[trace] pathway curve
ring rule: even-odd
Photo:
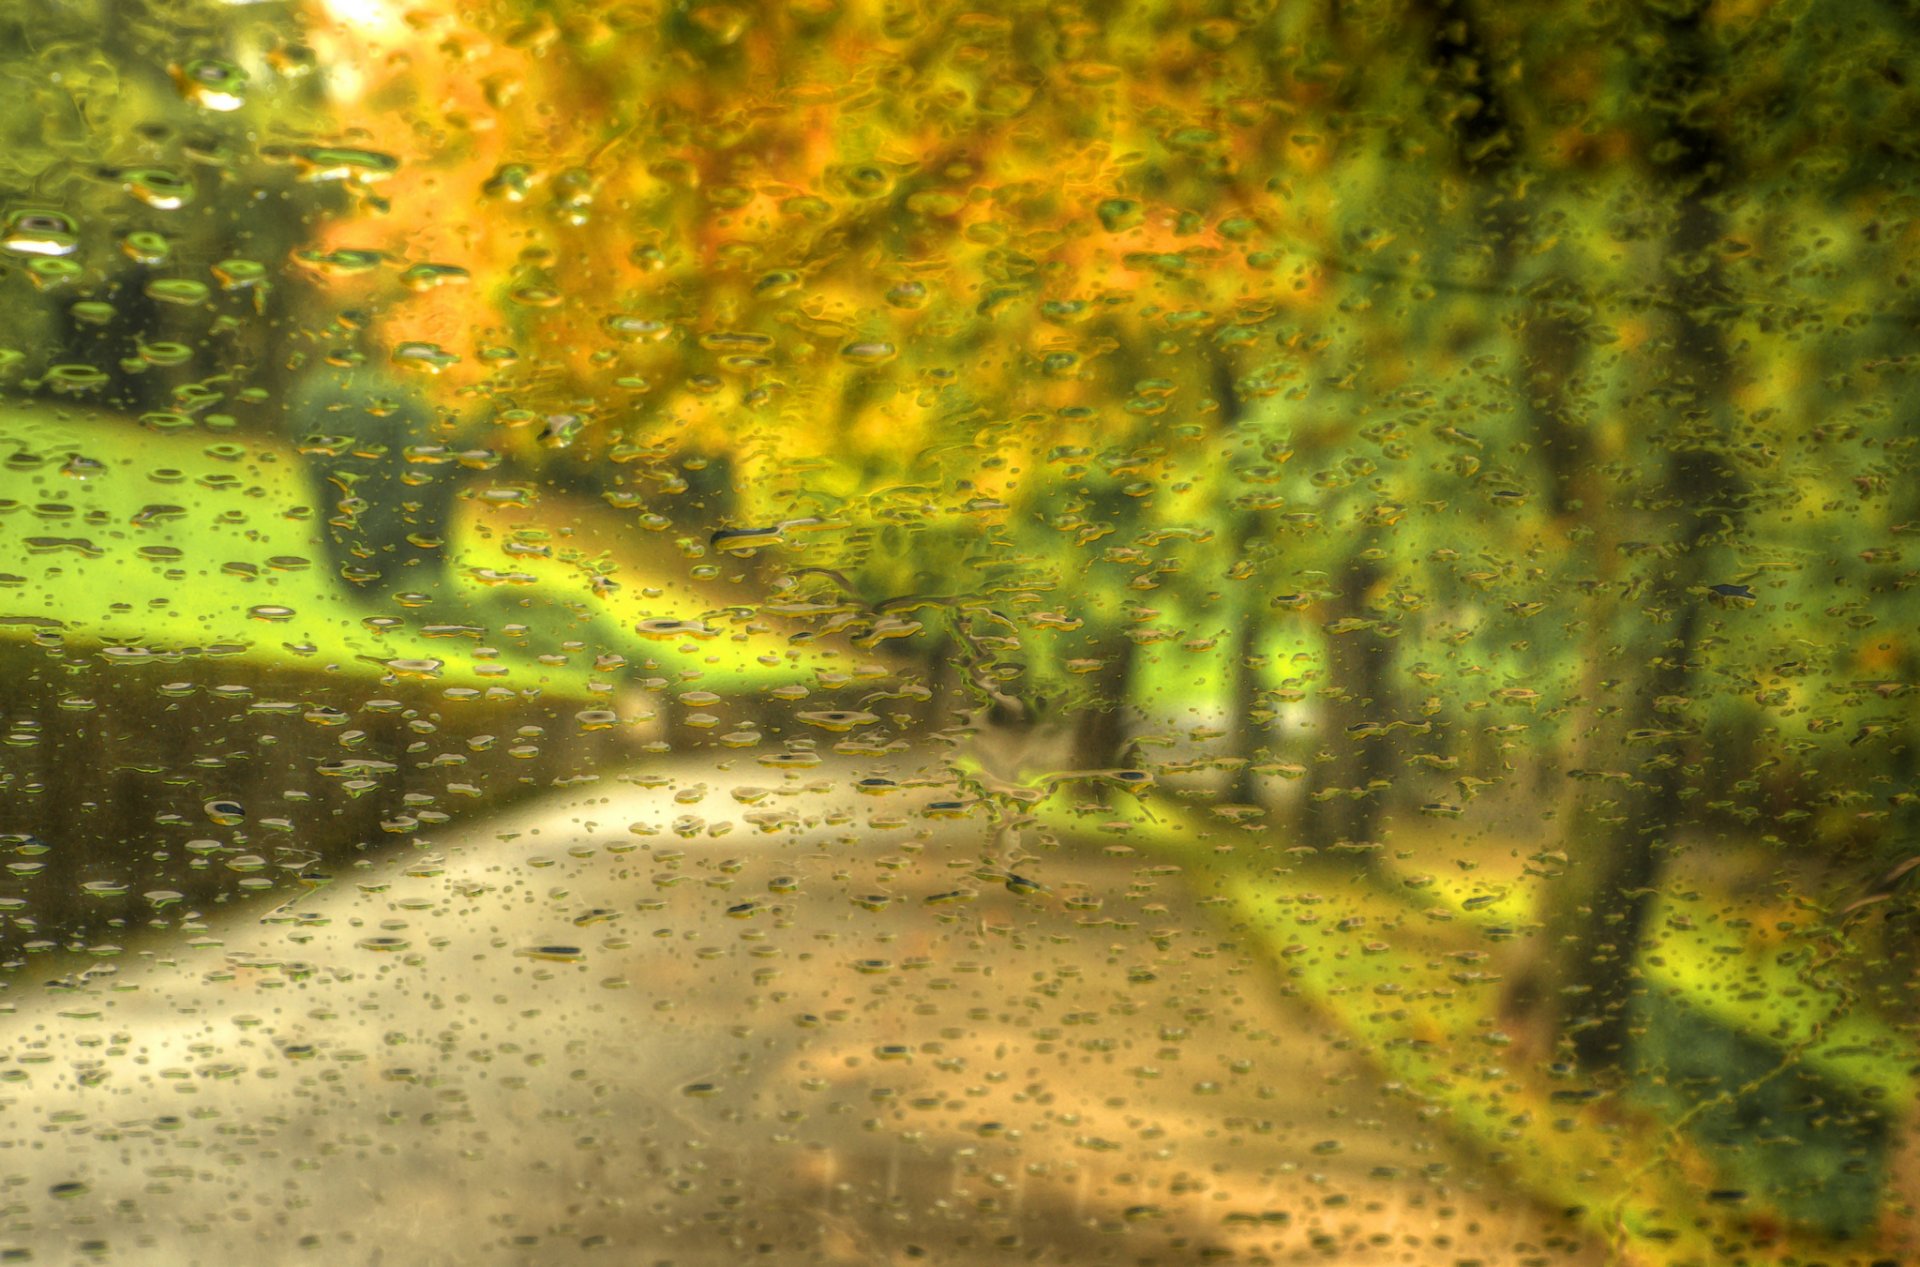
[[[865,796],[849,789],[870,767],[774,771],[743,757],[727,768],[689,761],[560,793],[355,873],[285,909],[237,912],[199,935],[139,947],[84,977],[15,985],[0,1051],[0,1250],[31,1250],[35,1263],[638,1264],[1300,1261],[1438,1265],[1591,1262],[1571,1226],[1501,1187],[1275,989],[1273,975],[1211,925],[1177,875],[1120,847],[1061,848],[1020,867],[1049,891],[977,877],[987,825],[928,816],[938,786]]]

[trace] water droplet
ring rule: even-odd
[[[469,270],[455,265],[432,263],[419,263],[410,266],[400,275],[401,284],[416,292],[422,292],[443,286],[465,284],[472,279]]]
[[[775,298],[791,293],[799,288],[801,281],[799,274],[789,270],[778,270],[765,274],[755,285],[755,294],[763,298]]]
[[[655,319],[629,314],[615,314],[604,319],[602,323],[604,329],[619,338],[634,342],[659,342],[669,338],[673,329],[668,323]]]
[[[660,618],[642,620],[635,625],[635,632],[646,638],[665,641],[684,638],[699,639],[708,639],[716,636],[717,632],[700,622]]]
[[[238,258],[233,258],[220,261],[211,267],[211,272],[223,290],[230,292],[247,290],[257,288],[268,279],[268,269],[258,261]]]
[[[400,162],[396,157],[378,151],[348,147],[315,146],[299,150],[294,156],[304,179],[312,182],[349,181],[365,184],[386,179],[399,170]]]
[[[1715,584],[1707,587],[1708,596],[1715,605],[1727,609],[1751,608],[1757,604],[1757,594],[1750,586],[1742,584]]]
[[[186,307],[196,307],[207,302],[212,290],[205,284],[191,279],[179,278],[162,278],[149,281],[143,289],[143,293],[159,302]]]
[[[577,963],[584,961],[585,953],[581,948],[562,944],[546,944],[524,948],[517,952],[522,957],[531,958],[550,962]]]
[[[824,760],[817,753],[795,751],[790,752],[762,754],[758,759],[761,765],[772,768],[804,769],[817,767]]]
[[[571,413],[548,415],[537,437],[538,443],[547,448],[558,449],[569,447],[585,428],[587,422],[582,415]]]
[[[881,720],[878,716],[869,712],[853,710],[824,710],[798,713],[797,719],[811,726],[834,733],[846,733],[858,727],[874,724]]]
[[[459,362],[461,358],[456,354],[435,343],[420,341],[407,341],[396,344],[389,358],[393,364],[425,373],[436,374]]]
[[[771,527],[723,529],[713,533],[710,542],[713,548],[723,553],[747,556],[760,549],[780,544],[784,539],[782,526],[776,525]]]
[[[893,286],[885,293],[885,300],[890,306],[905,310],[917,310],[925,307],[930,299],[929,290],[924,283],[917,281],[908,281]]]
[[[64,364],[49,367],[42,379],[44,385],[56,393],[73,394],[99,389],[111,381],[107,372],[95,366],[80,364]]]
[[[889,342],[874,340],[868,340],[847,344],[841,350],[842,358],[855,364],[868,366],[883,364],[894,359],[897,354],[896,346]]]
[[[17,255],[48,257],[61,257],[73,254],[79,248],[79,238],[74,221],[66,215],[53,211],[23,210],[9,215],[4,233],[0,235],[0,249]]]
[[[122,173],[122,185],[128,194],[145,205],[158,210],[178,210],[193,201],[195,191],[191,181],[182,174],[163,168],[141,168]]]
[[[122,252],[135,263],[150,266],[162,265],[169,259],[172,247],[168,238],[159,232],[150,230],[136,230],[123,235],[120,244]]]
[[[379,662],[397,677],[416,680],[429,680],[439,677],[444,667],[444,661],[432,658],[398,658]]]
[[[239,109],[245,102],[247,75],[238,65],[212,58],[197,58],[173,68],[173,75],[177,89],[184,99],[203,108],[219,112],[229,112]]]

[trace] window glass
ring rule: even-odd
[[[1920,1259],[1920,941],[1915,365],[1920,27],[1892,0],[1503,5],[1492,0],[1022,0],[973,8],[943,0],[45,0],[0,15],[0,1259],[41,1262],[979,1263],[1890,1264]]]

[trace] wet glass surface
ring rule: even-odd
[[[1358,3],[943,4],[60,0],[0,17],[0,1258],[39,1262],[957,1263],[1894,1264],[1920,1255],[1916,574],[1914,19],[1901,5]]]

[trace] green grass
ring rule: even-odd
[[[1029,810],[1062,836],[1116,837],[1178,866],[1230,924],[1255,939],[1292,993],[1348,1036],[1388,1083],[1501,1166],[1540,1201],[1578,1213],[1583,1224],[1635,1261],[1683,1264],[1726,1262],[1730,1247],[1750,1242],[1733,1213],[1708,1198],[1723,1181],[1711,1156],[1675,1119],[1572,1077],[1550,1077],[1545,1053],[1516,1051],[1499,1011],[1498,945],[1530,934],[1540,876],[1505,885],[1458,876],[1366,876],[1283,851],[1271,833],[1218,824],[1167,798],[1118,796],[1103,805],[1067,787]],[[1821,967],[1838,948],[1813,929],[1783,940],[1776,929],[1741,928],[1699,913],[1707,898],[1664,894],[1655,905],[1651,936],[1636,971],[1644,985],[1778,1050],[1782,1059],[1873,1099],[1896,1122],[1913,1111],[1916,1073],[1913,1038],[1862,1008]],[[1753,1259],[1783,1261],[1815,1243],[1788,1232]]]
[[[592,570],[558,552],[547,558],[504,550],[516,530],[476,531],[493,512],[485,496],[465,498],[442,579],[416,588],[432,601],[416,609],[393,600],[406,582],[358,593],[333,573],[323,538],[325,516],[297,453],[288,446],[195,428],[159,433],[126,419],[71,408],[0,402],[0,467],[7,475],[0,503],[0,638],[23,640],[57,634],[69,649],[92,649],[111,665],[212,654],[301,673],[328,673],[377,682],[395,676],[426,677],[453,691],[506,691],[588,699],[601,655],[623,655],[641,674],[731,694],[813,679],[817,669],[834,665],[830,650],[793,651],[775,634],[701,601],[678,577],[621,575],[621,588],[603,596],[592,588]],[[644,621],[689,621],[688,631],[641,629]],[[447,636],[427,637],[428,624],[468,627]],[[484,492],[492,481],[477,475],[469,492]]]

